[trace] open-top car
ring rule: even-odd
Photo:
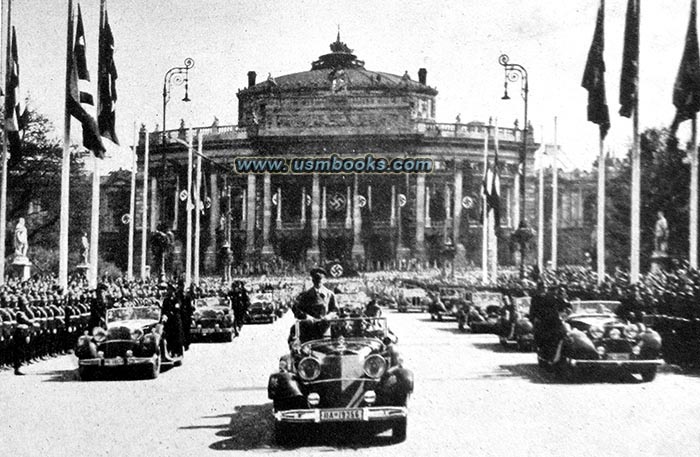
[[[503,306],[503,296],[500,292],[486,291],[473,291],[469,295],[464,306],[457,311],[457,320],[459,330],[464,331],[468,329],[473,333],[498,333],[500,324],[501,310]]]
[[[409,288],[403,288],[399,289],[397,299],[397,308],[398,312],[418,311],[423,312],[429,308],[431,301],[426,290],[422,288],[413,287]]]
[[[230,300],[224,297],[208,297],[194,300],[194,310],[192,318],[190,334],[201,338],[222,339],[225,341],[232,341],[233,329],[233,313]]]
[[[157,306],[146,306],[144,307],[128,307],[109,309],[106,315],[106,328],[95,327],[91,335],[86,334],[79,337],[75,352],[78,359],[78,370],[81,380],[91,380],[104,370],[142,369],[147,377],[152,379],[159,376],[162,359],[178,364],[179,358],[169,356],[166,340],[163,336],[163,327],[160,323],[162,310]]]
[[[534,342],[533,325],[529,318],[529,314],[531,298],[526,296],[524,297],[510,297],[510,303],[502,308],[501,313],[501,331],[499,338],[502,345],[507,347],[515,343],[519,351],[532,351],[534,348]]]
[[[449,286],[443,286],[445,287],[440,287],[437,295],[438,299],[432,301],[429,307],[429,311],[431,315],[431,320],[442,320],[445,316],[457,318],[459,311],[464,305],[466,302],[467,291],[465,287]]]
[[[554,368],[555,372],[563,378],[573,378],[577,370],[587,370],[606,367],[623,369],[629,372],[641,375],[643,381],[648,382],[656,378],[657,367],[663,363],[661,356],[662,341],[658,333],[641,322],[632,322],[615,314],[621,302],[613,301],[572,301],[570,309],[566,312],[561,313],[564,336],[553,350],[546,348],[538,348],[538,361],[541,366]]]
[[[315,321],[308,320],[295,322],[290,340],[290,353],[280,358],[279,371],[269,376],[268,395],[273,402],[276,437],[280,445],[294,438],[294,427],[312,426],[330,423],[359,423],[371,425],[376,432],[391,428],[394,441],[403,441],[406,436],[407,414],[407,401],[413,390],[413,373],[402,366],[402,360],[395,347],[396,337],[388,330],[385,317],[348,317],[338,318],[330,315]]]
[[[272,293],[266,292],[252,294],[250,301],[250,306],[246,318],[246,323],[257,323],[261,322],[270,323],[274,322],[278,318],[277,311],[277,306]]]

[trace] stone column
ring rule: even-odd
[[[455,248],[454,267],[462,269],[466,267],[466,250],[463,244],[459,242],[461,231],[463,189],[463,168],[461,163],[458,163],[454,172],[454,197],[453,228],[452,237]]]
[[[520,176],[518,172],[514,177],[513,196],[512,200],[513,202],[513,222],[514,227],[518,227],[521,219],[520,214]]]
[[[321,213],[320,228],[324,229],[327,228],[327,206],[326,201],[327,203],[326,197],[327,193],[325,192],[327,191],[326,186],[323,186],[322,193]]]
[[[447,183],[445,183],[444,195],[445,199],[445,220],[444,243],[452,239],[453,233],[452,205],[452,194],[450,185]]]
[[[246,209],[246,247],[245,252],[247,260],[250,260],[255,251],[255,238],[256,206],[255,202],[256,194],[256,175],[250,173],[247,178]]]
[[[274,251],[269,240],[270,235],[272,195],[271,192],[271,177],[269,173],[265,173],[263,177],[263,229],[262,227],[263,240],[262,255],[273,255]]]
[[[279,229],[283,228],[282,227],[282,199],[281,188],[277,187],[277,204],[276,227]]]
[[[352,259],[360,262],[364,262],[365,256],[365,252],[361,237],[361,229],[362,223],[361,216],[361,212],[359,204],[358,179],[358,175],[355,173],[354,180],[353,211],[353,236]]]
[[[348,229],[352,228],[352,212],[351,207],[352,209],[351,193],[350,186],[347,186],[346,191],[346,211],[345,228]]]
[[[307,252],[307,259],[309,262],[316,263],[320,262],[319,234],[320,204],[320,190],[319,177],[318,173],[314,173],[312,180],[312,187],[311,222],[311,235],[312,241],[310,249]]]
[[[180,198],[179,194],[180,192],[180,182],[179,175],[176,175],[176,183],[174,191],[174,195],[173,214],[172,228],[173,232],[177,231],[178,229],[179,210]]]
[[[150,228],[151,232],[156,230],[159,222],[158,217],[159,219],[160,210],[158,194],[158,182],[156,176],[151,176],[151,185],[150,194],[151,198],[150,207]]]
[[[306,194],[305,187],[302,187],[301,202],[301,208],[300,223],[303,227],[306,223],[307,218],[306,217]]]
[[[430,187],[426,187],[425,204],[425,227],[427,228],[431,227],[430,208]]]
[[[390,226],[393,227],[396,225],[396,192],[395,185],[391,185],[391,205],[390,222]]]
[[[369,211],[373,210],[372,209],[372,187],[373,186],[369,185],[367,187],[367,203]]]
[[[213,275],[216,269],[217,247],[216,230],[219,224],[220,212],[220,204],[218,186],[218,177],[217,173],[210,173],[209,177],[210,179],[211,206],[209,210],[209,242],[204,255],[204,269],[207,275]]]
[[[415,258],[419,260],[423,260],[425,256],[425,175],[421,173],[417,175],[416,198],[416,225],[415,254]]]
[[[241,211],[240,230],[246,230],[247,226],[247,190],[243,188],[241,199]]]

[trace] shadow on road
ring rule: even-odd
[[[489,350],[494,352],[503,353],[518,352],[514,349],[506,348],[496,339],[493,343],[478,343],[476,342],[472,344],[478,349]],[[497,337],[494,335],[495,339]]]
[[[132,370],[126,369],[119,373],[115,372],[111,373],[99,373],[97,377],[89,382],[102,381],[112,382],[115,381],[137,381],[146,380],[143,370]],[[42,372],[38,372],[34,375],[41,376],[47,376],[49,377],[41,382],[82,382],[78,374],[78,369],[71,369],[67,370],[54,370]],[[161,365],[161,375],[173,368],[172,365]]]
[[[518,376],[537,384],[600,384],[604,383],[611,384],[634,384],[644,382],[639,378],[624,370],[616,369],[581,371],[576,372],[571,379],[564,379],[560,378],[552,371],[540,367],[535,363],[530,364],[500,365],[502,369],[510,371],[514,375]]]
[[[220,424],[206,425],[196,425],[180,427],[184,430],[203,429],[216,430],[215,435],[221,439],[213,443],[209,447],[214,450],[241,450],[310,447],[325,447],[333,449],[354,449],[391,444],[390,436],[374,435],[370,431],[344,425],[338,427],[326,426],[322,428],[316,426],[305,428],[299,438],[293,445],[285,446],[280,446],[275,442],[274,431],[274,421],[272,413],[272,403],[236,406],[234,413],[215,416],[207,416],[202,419],[221,419]]]

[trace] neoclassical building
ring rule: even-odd
[[[202,135],[203,168],[201,198],[209,202],[201,217],[201,257],[204,271],[215,272],[222,247],[230,239],[234,263],[252,262],[265,258],[278,258],[293,262],[323,262],[336,259],[374,266],[404,258],[433,261],[459,256],[462,261],[479,265],[481,257],[481,185],[484,172],[484,143],[489,133],[489,162],[493,162],[494,136],[498,137],[501,172],[501,224],[504,241],[520,219],[518,167],[523,131],[517,125],[495,129],[484,123],[436,123],[436,89],[430,86],[427,69],[419,68],[415,74],[396,75],[368,69],[338,37],[328,54],[320,56],[306,71],[285,75],[269,75],[260,82],[254,70],[247,73],[247,86],[238,91],[238,125],[194,127],[195,136]],[[186,204],[182,192],[187,182],[187,150],[180,140],[187,134],[183,129],[151,133],[149,144],[149,230],[154,230],[162,222],[170,227],[184,246]],[[369,155],[387,160],[425,158],[432,161],[432,171],[422,173],[241,173],[235,166],[238,158],[360,158]],[[528,177],[526,187],[527,219],[535,223],[535,180]],[[528,175],[532,170],[537,144],[529,140],[526,150]],[[514,262],[507,241],[499,244],[500,263]],[[145,151],[143,137],[138,150],[141,168]]]

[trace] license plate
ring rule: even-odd
[[[125,364],[123,359],[105,359],[104,361],[104,365],[107,366],[117,366]]]
[[[629,354],[625,353],[610,353],[609,355],[608,353],[608,358],[612,360],[629,360]]]
[[[320,413],[320,421],[355,421],[363,419],[363,413],[361,409],[346,409],[344,410],[322,410]]]
[[[204,328],[203,330],[202,328],[202,333],[205,334],[213,333],[214,331],[214,329],[210,328]]]

